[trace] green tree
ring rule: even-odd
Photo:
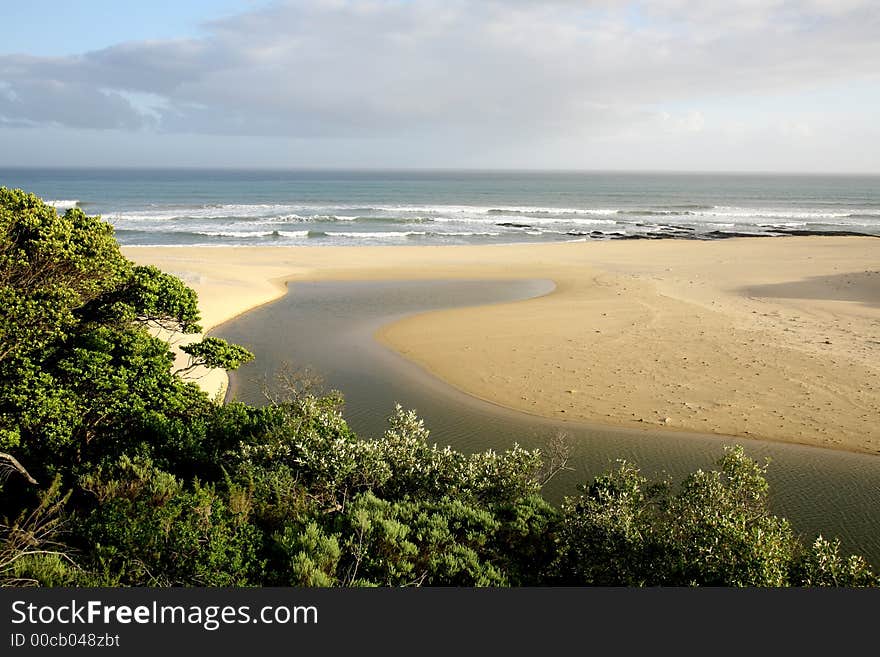
[[[871,569],[863,557],[856,555],[844,556],[841,552],[839,540],[830,541],[820,536],[793,561],[791,574],[792,584],[800,586],[830,586],[863,587],[880,585],[880,578]]]
[[[563,506],[559,540],[558,571],[563,582],[575,584],[642,585],[784,586],[788,583],[790,565],[797,552],[798,544],[788,522],[771,514],[768,509],[765,468],[748,458],[739,446],[727,450],[716,471],[698,471],[688,477],[677,491],[669,484],[651,485],[635,467],[625,463],[616,471],[596,479],[580,496],[567,499]]]
[[[62,215],[33,195],[0,187],[0,357],[0,449],[17,457],[37,479],[109,456],[116,459],[131,442],[151,442],[144,428],[155,421],[155,416],[190,417],[202,413],[209,400],[194,386],[171,373],[173,357],[167,344],[150,333],[155,328],[192,333],[200,330],[196,294],[178,279],[153,267],[136,266],[121,254],[110,225],[73,207]],[[231,368],[251,358],[247,351],[214,338],[187,347],[205,365]]]
[[[187,585],[208,586],[241,586],[261,580],[262,564],[259,556],[262,539],[260,531],[248,521],[248,510],[233,493],[233,489],[195,482],[188,486],[171,475],[158,469],[148,460],[123,457],[111,473],[99,472],[83,478],[82,486],[96,497],[99,503],[92,512],[78,520],[78,530],[92,550],[90,558],[105,582],[113,584],[163,586]]]

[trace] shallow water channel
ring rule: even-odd
[[[264,404],[263,387],[285,363],[297,370],[308,368],[323,379],[324,389],[337,389],[345,393],[345,417],[359,436],[380,437],[396,402],[417,410],[431,432],[431,440],[468,452],[489,449],[503,450],[515,444],[539,448],[560,430],[566,433],[572,448],[571,471],[562,472],[547,485],[546,496],[555,501],[576,491],[575,486],[614,466],[617,458],[635,462],[648,476],[680,478],[698,468],[710,468],[723,452],[723,445],[741,443],[753,459],[771,458],[769,478],[773,511],[786,516],[807,540],[819,533],[840,538],[845,548],[864,555],[880,566],[880,457],[816,448],[721,436],[650,430],[619,429],[536,417],[494,405],[458,391],[374,340],[378,328],[404,316],[431,310],[525,299],[551,292],[554,284],[546,280],[447,281],[296,282],[283,298],[245,314],[215,329],[211,333],[247,347],[255,353],[256,360],[231,375],[228,398]]]

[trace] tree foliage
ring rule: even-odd
[[[788,582],[790,565],[797,549],[797,541],[787,521],[773,516],[767,508],[767,485],[763,468],[746,456],[740,446],[729,450],[720,461],[718,470],[697,472],[687,477],[678,490],[667,483],[650,484],[635,467],[624,462],[617,471],[598,478],[580,496],[567,499],[563,507],[558,568],[562,578],[569,583],[609,585],[619,583],[630,585],[658,584],[669,585],[782,586]]]
[[[179,374],[190,370],[196,367],[206,367],[216,369],[234,370],[253,359],[253,354],[244,348],[237,345],[231,345],[222,339],[214,337],[206,337],[201,341],[182,346],[181,351],[192,357],[189,365],[178,372]]]
[[[73,471],[85,462],[124,452],[128,446],[150,440],[146,428],[157,417],[186,418],[203,412],[209,400],[194,386],[171,374],[172,357],[167,343],[151,334],[151,327],[188,333],[200,330],[196,294],[178,279],[155,268],[134,265],[121,254],[110,225],[73,207],[62,215],[32,194],[1,188],[0,193],[0,371],[0,450],[13,451],[34,475]],[[231,369],[251,356],[244,350],[214,338],[204,348],[197,342],[189,347],[209,354],[204,364]]]

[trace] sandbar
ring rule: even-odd
[[[131,247],[123,249],[128,258],[176,274],[197,291],[206,329],[284,295],[285,283],[310,280],[549,279],[556,283],[555,292],[537,299],[423,313],[380,328],[376,338],[459,390],[509,408],[545,417],[638,428],[733,435],[880,454],[880,239],[864,237],[781,237],[706,241],[592,241],[569,243],[475,246],[291,247]],[[223,384],[215,375],[209,387]]]

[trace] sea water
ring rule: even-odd
[[[62,210],[75,206],[112,222],[122,245],[275,245],[279,246],[465,244],[668,238],[713,239],[741,235],[856,233],[880,235],[880,176],[575,172],[361,171],[265,171],[94,169],[0,169],[0,185],[32,191]]]

